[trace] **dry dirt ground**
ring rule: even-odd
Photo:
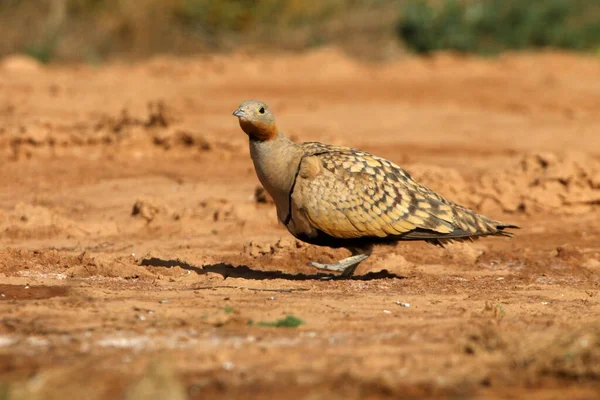
[[[306,399],[465,398],[593,399],[600,395],[600,68],[598,59],[552,53],[509,55],[489,60],[442,55],[427,59],[410,58],[389,64],[365,65],[345,58],[332,49],[302,55],[256,56],[240,55],[182,59],[158,58],[132,65],[40,67],[30,60],[12,57],[0,63],[0,398],[23,399],[105,399],[302,398]],[[347,253],[298,243],[276,222],[275,208],[258,188],[245,137],[231,112],[247,98],[260,98],[271,104],[282,130],[300,140],[326,142],[362,148],[402,165],[419,180],[448,197],[495,218],[523,226],[514,239],[491,238],[443,249],[418,242],[379,250],[347,280],[319,273],[305,264],[310,260],[329,262]]]

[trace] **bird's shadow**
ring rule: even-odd
[[[240,278],[252,280],[263,280],[284,279],[292,281],[325,280],[356,280],[365,281],[394,278],[397,279],[404,279],[405,277],[391,273],[386,270],[382,270],[377,272],[370,272],[364,275],[345,277],[338,275],[324,273],[306,274],[292,274],[279,271],[268,271],[256,270],[244,265],[236,266],[224,263],[210,264],[199,267],[180,260],[166,260],[154,257],[141,260],[140,266],[163,267],[179,267],[185,270],[193,271],[200,275],[205,274],[210,272],[219,274],[225,278]]]

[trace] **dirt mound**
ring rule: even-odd
[[[96,220],[77,220],[68,217],[66,213],[61,210],[41,205],[20,202],[12,209],[5,212],[0,211],[0,238],[4,237],[12,239],[37,239],[57,237],[72,238],[79,238],[88,237],[92,235],[103,236],[115,234],[118,230],[116,221],[109,221],[100,219]]]
[[[494,171],[482,174],[475,182],[467,182],[457,170],[422,164],[409,165],[406,168],[416,180],[453,201],[482,212],[496,213],[500,211],[511,213],[523,212],[529,213],[576,214],[588,213],[600,205],[600,161],[590,156],[579,153],[556,154],[552,153],[535,153],[524,155],[511,167],[498,171]]]
[[[529,213],[544,212],[563,214],[577,214],[591,212],[593,208],[600,205],[600,162],[590,156],[576,153],[569,153],[560,155],[549,153],[536,153],[523,156],[516,166],[503,171],[484,174],[480,179],[475,189],[484,204],[480,204],[480,208],[487,208],[491,202],[506,212],[525,212]]]
[[[149,224],[150,223],[157,220],[166,218],[167,219],[178,220],[181,218],[180,214],[172,209],[158,198],[149,198],[145,197],[137,200],[132,207],[131,216],[137,218],[144,220]]]
[[[243,222],[243,218],[241,218],[232,203],[225,199],[220,199],[210,198],[200,202],[196,206],[192,207],[180,206],[167,203],[157,197],[142,197],[134,202],[131,213],[132,217],[144,220],[148,224],[156,224],[165,223],[171,221],[179,221],[193,219],[197,219],[215,222]]]
[[[133,257],[113,257],[101,255],[91,255],[84,251],[77,255],[69,255],[57,250],[34,251],[22,249],[13,249],[9,248],[0,251],[0,276],[14,276],[34,278],[53,278],[61,280],[67,278],[79,278],[102,277],[130,279],[144,278],[149,279],[155,279],[156,275],[152,274],[148,269],[138,265]]]
[[[249,242],[244,245],[242,254],[247,256],[258,257],[269,255],[279,256],[288,255],[298,249],[305,247],[303,243],[295,239],[283,238],[274,243],[263,243],[252,241]]]
[[[88,255],[84,252],[75,258],[78,262],[71,265],[64,273],[70,278],[87,278],[100,277],[130,279],[140,279],[151,280],[156,279],[156,275],[152,273],[147,269],[137,264],[134,257],[119,257],[112,259],[108,259],[104,257],[93,257]]]
[[[479,198],[473,194],[469,187],[469,185],[458,171],[454,169],[441,167],[433,165],[420,164],[407,165],[406,169],[416,181],[426,186],[445,197],[463,205],[469,207],[476,207]]]
[[[173,109],[161,101],[149,101],[145,115],[135,115],[126,107],[117,115],[101,114],[66,123],[52,119],[42,120],[26,119],[22,120],[10,119],[0,132],[0,148],[13,160],[29,159],[38,156],[53,157],[70,156],[74,155],[89,158],[97,158],[103,155],[114,157],[120,151],[127,155],[132,154],[136,157],[151,155],[157,151],[163,152],[171,150],[171,153],[178,154],[182,151],[189,153],[215,151],[228,157],[243,150],[239,143],[234,144],[196,131],[185,124]],[[7,104],[7,112],[14,106]]]
[[[85,231],[79,227],[75,222],[61,215],[56,211],[50,208],[38,205],[34,205],[25,203],[18,203],[13,209],[5,213],[0,213],[0,235],[15,239],[15,238],[48,237],[63,233],[72,237],[79,237],[85,235]]]

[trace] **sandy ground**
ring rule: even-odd
[[[241,55],[183,59],[158,58],[135,65],[40,67],[28,59],[11,58],[0,61],[0,378],[0,398],[37,399],[87,398],[166,399],[237,398],[373,399],[378,398],[466,398],[593,399],[600,395],[600,68],[599,60],[560,54],[509,55],[487,60],[444,55],[377,65],[359,64],[329,49],[304,55],[261,57]],[[431,188],[488,216],[523,226],[514,239],[492,238],[440,248],[416,242],[377,251],[348,281],[323,274],[306,265],[309,259],[329,263],[347,252],[297,243],[276,221],[274,207],[259,189],[244,136],[231,112],[248,97],[265,100],[274,111],[280,128],[296,139],[355,146],[395,161]],[[268,326],[288,316],[302,320],[300,327]]]

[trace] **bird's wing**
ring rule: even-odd
[[[502,225],[445,199],[412,179],[408,173],[390,161],[353,149],[323,146],[320,151],[312,151],[302,159],[291,197],[294,207],[301,212],[313,227],[335,238],[352,239],[367,237],[434,240],[496,234],[502,229]]]

